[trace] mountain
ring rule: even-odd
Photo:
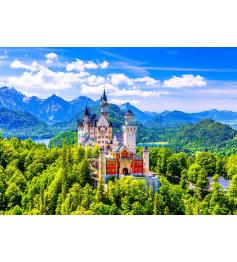
[[[25,108],[25,104],[27,103],[27,97],[20,92],[13,88],[10,88],[5,86],[1,88],[0,89],[0,108],[7,108],[13,110],[20,110],[24,111],[23,108]]]
[[[87,104],[88,107],[99,106],[99,100],[95,101],[89,98],[90,97],[83,96],[79,96],[79,97],[71,101],[70,104],[74,106],[73,107],[77,110],[84,110]]]
[[[53,135],[53,134],[48,126],[43,122],[39,120],[34,116],[28,113],[2,108],[4,109],[0,109],[0,129],[4,137],[8,137],[15,136],[20,138],[37,137],[48,137]]]
[[[38,118],[46,122],[50,123],[54,123],[67,120],[73,117],[76,112],[74,112],[71,106],[71,104],[60,97],[56,96],[57,95],[52,95],[46,99],[42,100],[38,108],[36,108],[36,112],[33,112],[31,108],[30,112],[35,114]]]
[[[145,121],[149,119],[152,119],[153,117],[153,116],[142,111],[136,107],[127,102],[128,103],[125,103],[119,106],[120,109],[124,112],[129,111],[127,110],[132,110],[135,115],[137,120],[141,122]]]
[[[57,130],[75,130],[76,126],[75,123],[78,117],[82,117],[86,105],[89,107],[92,113],[99,113],[99,100],[95,101],[85,96],[81,96],[71,101],[67,101],[57,95],[53,95],[45,99],[42,99],[35,96],[28,97],[15,89],[4,86],[5,87],[0,88],[0,108],[6,108],[10,110],[14,110],[29,113],[45,123],[50,125]],[[175,110],[173,111],[165,111],[161,113],[143,111],[129,103],[126,103],[119,106],[110,104],[109,106],[110,118],[114,123],[116,130],[120,128],[123,122],[124,113],[129,109],[133,111],[137,120],[142,123],[146,127],[153,128],[174,127],[190,123],[194,123],[207,118],[229,125],[237,129],[237,112],[235,112],[224,110],[216,110],[216,109],[195,113],[187,113]]]
[[[190,115],[190,114],[175,110],[176,111],[165,111],[161,113],[157,116],[151,119],[144,122],[143,124],[148,127],[173,127],[189,123],[194,123],[199,121],[201,120],[197,118]]]
[[[197,118],[202,119],[206,119],[208,118],[217,121],[221,121],[236,120],[237,118],[237,112],[234,112],[226,110],[221,110],[213,109],[211,110],[205,111],[197,113],[191,113],[190,115]]]
[[[23,112],[27,112],[35,116],[41,120],[49,124],[52,124],[64,121],[68,121],[73,118],[77,114],[84,111],[85,105],[92,106],[98,106],[99,101],[95,101],[85,96],[81,96],[71,101],[67,101],[60,97],[55,95],[53,95],[45,99],[41,99],[35,96],[29,97],[26,96],[20,92],[13,88],[8,87],[4,86],[5,87],[0,88],[0,108],[6,108],[12,110],[18,110]]]

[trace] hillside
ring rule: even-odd
[[[228,125],[224,125],[218,122],[208,119],[207,119],[199,122],[199,123],[187,125],[179,128],[177,130],[170,139],[172,146],[178,150],[182,149],[190,151],[195,151],[199,150],[204,151],[208,150],[213,151],[221,151],[228,154],[228,151],[231,150],[235,153],[237,146],[237,139],[236,141],[237,130],[235,130]],[[165,134],[164,137],[168,137]]]
[[[2,134],[4,137],[8,137],[15,136],[20,138],[37,137],[48,137],[53,135],[53,134],[49,127],[43,122],[39,120],[35,117],[29,113],[12,110],[6,109],[0,109],[0,127]]]

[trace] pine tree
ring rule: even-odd
[[[96,192],[95,198],[96,202],[104,202],[105,195],[104,188],[104,184],[103,179],[104,178],[100,177],[98,185]]]
[[[80,180],[79,178],[81,186],[84,187],[87,183],[90,184],[91,184],[91,180],[90,169],[89,161],[86,157],[85,160],[84,158],[80,164],[80,168],[79,166],[80,172]]]
[[[181,174],[180,185],[183,190],[186,190],[188,187],[188,174],[186,169],[184,169]]]
[[[156,215],[158,215],[162,213],[161,211],[162,209],[162,199],[160,195],[156,192],[154,196],[154,202],[153,206],[154,206],[153,210],[153,214]]]

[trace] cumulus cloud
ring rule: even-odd
[[[130,86],[134,84],[134,81],[126,76],[127,75],[120,73],[122,74],[110,74],[108,80],[114,85],[126,84],[126,85]]]
[[[95,86],[102,84],[106,83],[105,82],[105,79],[104,78],[100,76],[90,75],[91,76],[87,77],[86,82],[88,85]]]
[[[154,87],[159,87],[160,85],[160,81],[150,77],[147,76],[142,78],[137,78],[133,81],[136,83],[143,83],[147,86]]]
[[[99,85],[97,86],[93,86],[85,84],[82,84],[81,87],[81,93],[87,95],[101,95],[104,89],[106,89],[107,94],[109,94],[117,92],[118,88],[110,84],[106,83],[106,84]]]
[[[101,70],[102,69],[104,69],[108,68],[109,64],[107,61],[103,61],[100,65]]]
[[[50,64],[51,63],[55,61],[56,59],[57,61],[58,55],[55,53],[51,53],[53,52],[46,54],[45,56],[47,60],[46,59],[46,63]]]
[[[108,78],[109,81],[114,85],[119,86],[117,85],[122,85],[133,86],[134,90],[136,88],[150,87],[151,88],[160,86],[160,81],[153,78],[147,76],[142,78],[136,78],[134,79],[129,77],[122,73],[118,74],[114,73],[116,74],[110,74]],[[138,83],[139,87],[137,85]]]
[[[163,84],[164,87],[183,88],[181,87],[202,87],[207,85],[206,81],[205,81],[204,77],[203,77],[199,75],[195,76],[191,74],[192,75],[183,75],[180,77],[173,76],[173,77],[169,79],[164,81]]]
[[[111,99],[110,102],[111,103],[119,105],[123,104],[128,102],[129,103],[134,104],[138,104],[142,101],[138,100],[134,100],[122,99]]]
[[[103,63],[96,63],[92,61],[85,61],[78,59],[77,59],[74,61],[66,64],[66,70],[69,71],[84,71],[86,69],[106,69],[109,65],[110,64],[106,61],[101,62]]]
[[[127,96],[136,97],[158,97],[162,95],[166,95],[170,93],[166,91],[141,90],[139,89],[127,89],[123,88],[121,89],[117,86],[110,84],[106,83],[108,84],[104,84],[96,86],[92,86],[84,84],[81,87],[81,93],[87,95],[100,95],[105,88],[107,93],[108,94],[113,97],[129,97]]]
[[[24,63],[19,60],[18,61],[17,59],[13,61],[10,65],[11,68],[18,69],[24,69],[34,72],[32,71],[36,71],[39,67],[38,63],[36,61],[32,62],[30,65],[28,65]]]
[[[72,88],[74,84],[82,83],[86,81],[86,77],[90,75],[89,74],[85,72],[74,73],[62,72],[55,72],[45,67],[41,67],[40,71],[34,72],[24,72],[21,76],[17,77],[10,77],[8,80],[8,85],[18,87],[23,89],[28,88],[30,89],[35,88],[40,88],[48,90],[61,90],[69,88]]]

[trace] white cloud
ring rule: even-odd
[[[108,79],[112,84],[118,86],[116,85],[125,84],[129,86],[130,86],[134,84],[134,81],[126,76],[126,75],[122,73],[120,74],[110,74]]]
[[[147,76],[142,78],[137,78],[133,81],[136,83],[145,83],[146,86],[153,87],[159,87],[160,85],[160,81],[150,77]]]
[[[73,87],[74,84],[82,83],[86,81],[86,77],[90,74],[85,72],[75,73],[55,72],[45,67],[41,67],[39,71],[35,72],[24,72],[21,76],[17,77],[10,77],[8,80],[8,84],[11,86],[20,87],[18,88],[26,89],[39,88],[49,90],[61,90]]]
[[[103,91],[105,89],[107,94],[111,97],[125,97],[129,96],[142,97],[158,97],[162,95],[166,95],[170,93],[166,91],[154,91],[135,89],[124,89],[126,88],[121,89],[117,86],[110,84],[104,84],[96,86],[92,86],[84,84],[81,87],[81,93],[87,95],[100,95]]]
[[[101,63],[96,63],[92,61],[84,61],[79,59],[75,59],[77,60],[70,63],[67,63],[66,68],[67,71],[82,71],[86,69],[106,69],[109,65],[109,63],[105,61],[104,61]]]
[[[161,97],[159,96],[169,94],[169,92],[159,91],[146,91],[138,89],[137,90],[133,89],[121,89],[112,95],[117,96],[131,96],[148,97]]]
[[[97,95],[101,95],[104,89],[106,89],[106,93],[109,94],[115,94],[113,93],[117,92],[118,88],[110,84],[104,84],[96,86],[92,86],[84,84],[82,84],[81,87],[81,93],[86,95],[93,94]]]
[[[100,65],[101,70],[102,69],[104,69],[108,68],[109,64],[107,61],[103,61]]]
[[[138,100],[131,100],[123,99],[125,100],[121,99],[111,99],[110,102],[111,103],[119,105],[123,104],[128,102],[132,104],[138,104],[142,101]]]
[[[99,76],[92,75],[90,76],[86,79],[86,82],[88,85],[95,86],[102,84],[106,83],[105,82],[105,79],[103,77]]]
[[[204,77],[203,77],[199,75],[196,76],[192,75],[181,75],[183,76],[179,77],[174,76],[168,80],[166,80],[163,82],[163,86],[168,87],[178,88],[187,87],[202,87],[207,85],[206,81],[205,81]]]
[[[145,87],[151,87],[149,88],[159,87],[160,85],[160,81],[155,79],[148,76],[141,78],[135,78],[135,79],[127,77],[126,75],[122,73],[118,74],[114,73],[116,74],[110,74],[108,78],[107,79],[114,85],[119,86],[117,85],[122,85],[133,86],[133,89],[139,89]],[[135,85],[138,84],[139,86]]]
[[[49,63],[47,64],[54,62],[56,59],[57,61],[58,55],[55,53],[51,53],[53,52],[46,54],[45,56],[47,60],[46,59],[46,63]]]
[[[25,64],[19,60],[18,61],[17,59],[13,61],[10,65],[10,67],[15,69],[19,69],[19,68],[28,70],[34,72],[32,71],[36,71],[39,67],[38,63],[36,61],[32,62],[33,63],[29,65]]]

